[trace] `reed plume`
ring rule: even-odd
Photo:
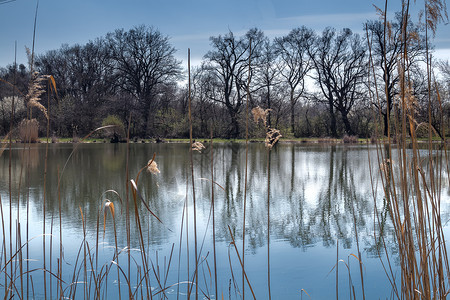
[[[205,146],[200,142],[194,142],[192,145],[192,150],[197,151],[201,153],[201,150],[205,149]]]
[[[276,130],[278,129],[268,127],[267,130],[265,141],[265,144],[268,149],[271,150],[276,144],[282,136],[279,130]]]
[[[27,107],[35,107],[39,109],[43,113],[47,119],[49,118],[47,110],[39,101],[41,96],[45,91],[45,85],[46,81],[50,80],[51,76],[49,75],[41,75],[37,72],[32,74],[32,78],[29,84],[29,88],[28,92],[26,96],[26,103]]]
[[[279,140],[282,136],[279,130],[278,130],[267,125],[267,118],[271,110],[272,109],[264,109],[258,106],[251,110],[254,120],[255,123],[258,124],[260,120],[263,122],[264,126],[266,129],[265,145],[270,151],[273,147]]]
[[[398,59],[399,82],[398,83],[399,95],[396,100],[398,105],[394,107],[394,113],[398,116],[394,123],[394,128],[399,145],[395,153],[388,133],[388,143],[384,148],[380,146],[378,150],[380,176],[382,180],[384,195],[389,206],[389,212],[394,230],[398,256],[400,263],[400,285],[399,287],[389,258],[386,254],[387,267],[386,273],[392,285],[393,295],[399,299],[445,299],[449,292],[448,280],[449,268],[447,250],[445,242],[444,229],[441,218],[441,187],[444,168],[448,163],[447,157],[440,154],[433,141],[432,125],[430,111],[427,122],[429,130],[428,149],[428,157],[424,151],[420,151],[417,131],[422,124],[417,123],[417,110],[418,104],[413,92],[412,77],[408,67],[410,63],[408,42],[417,38],[417,33],[408,30],[409,14],[409,2],[403,6],[402,16],[404,24],[402,28],[402,52]],[[426,33],[428,28],[434,32],[436,24],[446,17],[446,12],[440,11],[445,3],[438,0],[431,0],[425,2]],[[430,62],[428,54],[428,43],[426,47],[428,86],[428,110],[431,105],[430,90],[431,92]],[[388,252],[383,235],[380,239],[387,254]],[[389,35],[389,27],[385,18],[385,34]],[[391,157],[396,157],[395,165]]]
[[[149,172],[153,174],[155,174],[155,175],[160,173],[160,171],[157,166],[157,163],[152,159],[148,162],[147,167],[147,172]]]
[[[261,107],[257,106],[251,110],[254,120],[255,123],[258,123],[259,120],[262,120],[264,124],[265,128],[267,125],[267,117],[269,113],[272,109],[262,109]]]
[[[104,233],[105,235],[106,225],[106,218],[108,210],[109,210],[113,219],[115,218],[115,210],[113,202],[112,202],[108,199],[107,199],[103,207],[104,212],[103,225]]]

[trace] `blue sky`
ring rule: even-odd
[[[209,37],[226,33],[229,29],[238,35],[254,27],[262,29],[267,36],[272,37],[285,35],[293,28],[304,25],[320,32],[327,26],[338,28],[348,27],[357,32],[362,33],[362,25],[365,20],[377,18],[373,4],[384,8],[384,0],[307,0],[143,0],[77,0],[73,1],[61,0],[40,0],[37,23],[36,42],[36,54],[59,48],[64,42],[70,45],[77,43],[82,44],[120,28],[129,29],[136,25],[145,24],[158,29],[165,35],[169,36],[172,44],[177,50],[177,57],[186,64],[187,48],[191,48],[191,55],[194,64],[200,61],[202,57],[210,48]],[[5,66],[14,61],[14,43],[17,41],[19,63],[26,63],[25,46],[31,47],[36,0],[16,0],[12,2],[0,5],[0,66]],[[442,25],[434,41],[437,58],[450,59],[450,25]],[[401,0],[396,0],[389,3],[388,11],[393,12],[399,10]],[[423,5],[420,0],[416,5]]]

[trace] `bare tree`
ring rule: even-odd
[[[280,71],[277,60],[278,56],[274,44],[270,42],[270,40],[266,38],[263,42],[261,49],[261,53],[258,65],[255,71],[253,88],[252,89],[253,95],[256,91],[260,97],[260,101],[266,109],[270,109],[272,112],[267,117],[267,122],[268,126],[272,126],[272,121],[271,114],[278,114],[278,109],[274,110],[274,103],[277,97],[276,90],[281,84]]]
[[[235,138],[240,135],[239,120],[239,114],[245,98],[245,92],[247,80],[247,76],[252,76],[248,73],[248,69],[249,58],[256,61],[259,57],[259,53],[263,38],[263,33],[257,29],[250,29],[245,36],[238,38],[230,31],[225,36],[211,37],[210,39],[213,49],[206,54],[204,58],[210,66],[215,71],[215,75],[221,87],[222,93],[214,96],[213,100],[222,104],[226,107],[231,121],[231,127],[228,136]],[[252,45],[250,48],[250,40]]]
[[[204,63],[202,65],[194,69],[192,73],[192,98],[194,101],[194,118],[199,124],[197,132],[202,136],[205,137],[209,135],[208,122],[212,126],[218,126],[217,122],[223,122],[220,117],[214,114],[216,104],[211,100],[215,98],[217,94],[219,94],[220,86],[215,75],[214,70]],[[218,130],[213,130],[216,135]]]
[[[169,38],[163,35],[157,30],[142,25],[127,31],[120,29],[107,35],[106,39],[112,52],[112,57],[115,64],[115,72],[117,85],[124,91],[134,96],[143,111],[145,134],[150,133],[152,125],[152,118],[154,117],[156,98],[158,91],[158,86],[169,83],[180,78],[181,74],[180,62],[175,59],[174,55],[176,50],[169,42]]]
[[[449,60],[445,60],[447,61],[441,61],[438,63],[438,67],[443,77],[443,80],[447,86],[447,88],[450,88],[450,65]]]
[[[338,33],[333,28],[326,28],[323,32],[321,37],[317,37],[314,49],[310,52],[315,68],[315,74],[314,78],[320,90],[328,105],[330,120],[330,131],[332,136],[337,136],[337,125],[336,121],[335,110],[340,113],[347,134],[354,134],[349,119],[350,112],[356,100],[362,99],[362,90],[364,80],[367,73],[365,61],[366,57],[366,50],[363,43],[357,34],[353,34],[351,30],[347,28]]]
[[[313,65],[311,60],[311,56],[307,53],[312,53],[312,46],[314,38],[313,31],[303,26],[292,30],[287,36],[275,39],[275,44],[276,52],[281,60],[278,65],[280,73],[289,89],[290,117],[290,124],[292,132],[295,136],[295,108],[298,101],[305,91],[305,78],[310,71]]]
[[[382,101],[373,103],[383,115],[384,129],[384,135],[388,135],[388,125],[394,102],[394,97],[399,93],[398,89],[400,78],[398,70],[404,48],[407,47],[408,59],[408,63],[405,67],[404,72],[408,72],[412,67],[416,67],[417,62],[425,59],[425,47],[424,38],[420,34],[420,28],[409,21],[407,25],[407,40],[404,39],[403,29],[404,25],[404,19],[400,13],[396,13],[395,21],[387,21],[385,25],[383,20],[367,21],[365,27],[368,32],[372,50],[372,55],[374,62],[377,77],[379,82],[383,84],[380,88],[381,93],[384,97],[379,97]]]
[[[66,109],[58,111],[64,112],[64,115],[58,115],[56,120],[65,121],[72,119],[75,123],[71,125],[75,131],[80,131],[84,133],[91,131],[101,120],[97,120],[100,116],[99,111],[105,104],[114,92],[114,87],[112,77],[113,69],[109,50],[104,44],[101,38],[83,45],[76,44],[72,46],[64,45],[59,50],[52,50],[36,58],[36,70],[43,74],[52,74],[56,81],[59,95],[65,101]],[[69,105],[68,101],[75,102]],[[73,114],[68,117],[67,113]],[[59,121],[57,125],[60,129]],[[71,112],[69,108],[74,109]]]

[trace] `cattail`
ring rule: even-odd
[[[161,172],[160,171],[157,166],[157,163],[153,160],[153,161],[151,160],[148,162],[147,171],[153,174],[157,174]]]

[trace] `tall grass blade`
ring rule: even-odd
[[[230,244],[234,247],[235,250],[240,264],[242,269],[243,263],[243,262],[240,255],[236,245],[234,237],[230,226],[228,224],[228,227],[232,241]],[[252,294],[254,299],[256,300],[256,298],[254,292],[247,275],[244,268],[244,276]]]
[[[213,224],[212,228],[213,232],[213,248],[214,270],[214,279],[215,295],[215,299],[218,299],[218,283],[217,268],[216,245],[216,238],[215,215],[215,203],[214,184],[211,184],[211,191],[212,213],[212,220]],[[211,126],[210,137],[210,143],[211,147],[210,151],[211,161],[211,182],[215,182],[214,179],[214,158],[213,135],[213,126]]]
[[[190,61],[190,49],[188,49],[188,102],[189,125],[190,131],[189,129],[190,145],[190,159],[191,173],[192,191],[193,205],[194,239],[195,270],[194,274],[195,280],[195,299],[198,300],[198,262],[197,235],[197,226],[196,205],[195,188],[194,177],[193,154],[193,133],[192,122],[191,101],[192,103],[191,96],[191,84]]]

